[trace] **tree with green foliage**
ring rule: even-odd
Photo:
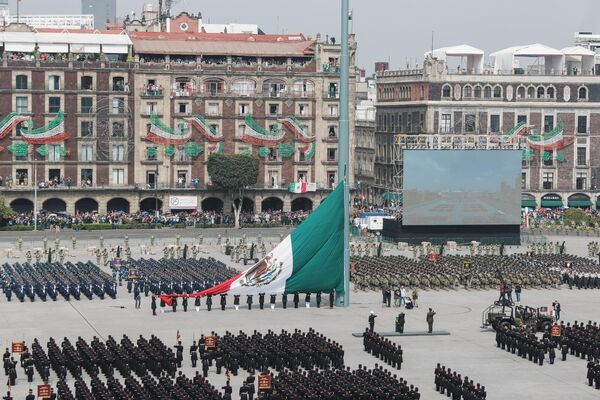
[[[0,221],[2,224],[7,220],[16,214],[15,213],[10,207],[6,205],[4,196],[0,196]]]
[[[583,223],[589,224],[590,220],[590,216],[584,211],[578,208],[571,208],[566,210],[564,214],[565,222],[569,223],[569,224],[574,222],[576,225],[580,225]]]
[[[232,154],[214,153],[209,156],[207,164],[207,170],[212,183],[226,191],[232,202],[234,210],[235,224],[235,228],[239,227],[239,220],[244,198],[244,192],[246,188],[257,183],[259,168],[259,160],[254,155]]]

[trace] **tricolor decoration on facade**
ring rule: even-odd
[[[217,142],[219,143],[214,143],[208,146],[208,149],[209,153],[222,153],[224,149],[224,143],[222,142]]]
[[[29,119],[14,112],[9,113],[0,123],[0,138],[4,137],[11,132],[14,128],[16,126],[20,123],[24,122]]]
[[[23,157],[28,155],[29,153],[29,146],[26,142],[20,141],[16,141],[6,148],[6,149],[13,154],[18,157]]]
[[[575,138],[571,137],[564,137],[564,127],[562,122],[559,122],[555,128],[551,131],[543,135],[539,134],[531,135],[527,137],[527,145],[531,148],[535,149],[546,150],[561,149],[573,143]]]
[[[305,153],[305,161],[311,161],[313,158],[315,154],[316,150],[316,144],[317,143],[313,142],[300,147],[298,150]]]
[[[198,131],[205,139],[211,142],[219,142],[224,140],[223,134],[218,132],[209,124],[206,121],[201,115],[195,115],[190,118],[186,118],[185,120],[190,122]]]
[[[315,192],[316,190],[316,183],[298,182],[294,183],[289,184],[289,191],[292,193],[300,193]]]
[[[496,141],[498,141],[501,143],[507,143],[511,142],[515,138],[517,138],[521,136],[530,134],[532,128],[525,122],[520,122],[503,135],[499,137]]]
[[[195,158],[196,157],[204,151],[204,147],[200,146],[194,142],[189,142],[184,145],[184,151],[185,155],[191,158]]]
[[[149,141],[160,144],[173,145],[181,145],[189,141],[192,136],[192,131],[189,129],[185,129],[185,126],[180,126],[180,130],[178,131],[167,126],[162,122],[156,113],[153,113],[151,117],[151,122],[150,131],[148,132],[146,137]]]
[[[25,142],[32,144],[47,144],[65,140],[68,136],[64,128],[64,114],[61,110],[50,123],[43,127],[35,129],[29,129],[21,128],[20,131],[22,137]]]
[[[295,116],[289,116],[284,119],[280,120],[283,126],[289,131],[299,140],[306,143],[314,142],[316,140],[315,136],[308,131],[300,122]]]
[[[270,130],[259,126],[250,115],[246,115],[245,122],[247,128],[240,138],[243,142],[258,146],[271,146],[282,143],[285,139],[285,131],[281,130],[282,129]]]

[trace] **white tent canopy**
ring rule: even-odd
[[[561,51],[565,56],[565,62],[567,69],[567,74],[574,74],[578,72],[587,75],[590,74],[594,74],[595,58],[595,52],[581,46],[574,46],[562,49]]]
[[[469,45],[463,44],[461,45],[441,48],[425,53],[425,57],[430,55],[440,60],[446,61],[448,57],[466,57],[467,61],[467,66],[466,68],[468,73],[474,73],[478,74],[483,72],[484,58],[484,51],[471,46]]]
[[[124,34],[79,33],[73,32],[64,32],[60,33],[50,32],[0,32],[0,43],[3,43],[5,51],[22,52],[32,53],[37,45],[39,51],[43,53],[65,53],[69,51],[77,53],[100,53],[101,46],[105,47],[106,52],[127,54],[129,48],[131,47],[132,43],[128,35]]]
[[[509,73],[514,73],[514,69],[520,67],[516,58],[521,57],[544,58],[544,69],[543,73],[548,74],[562,74],[564,67],[565,55],[559,50],[537,43],[536,44],[517,46],[504,49],[491,54],[490,57],[494,66],[494,74]]]

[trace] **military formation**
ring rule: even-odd
[[[27,262],[22,264],[16,263],[12,265],[5,263],[0,270],[0,285],[7,300],[11,301],[13,294],[19,301],[24,302],[26,298],[34,302],[36,298],[45,301],[49,298],[55,302],[60,295],[66,300],[74,299],[79,300],[82,294],[90,300],[95,297],[103,299],[107,296],[114,299],[117,294],[117,288],[116,279],[103,271],[91,262],[73,264],[69,261],[63,264],[57,263],[39,263],[31,264]]]
[[[332,368],[327,370],[289,371],[284,371],[273,378],[273,392],[261,398],[272,400],[351,400],[355,399],[376,400],[417,400],[421,398],[418,388],[413,385],[409,385],[407,381],[380,366],[376,365],[374,369],[368,369],[362,365],[356,370]]]
[[[394,368],[400,369],[403,361],[403,352],[401,346],[381,336],[367,328],[363,334],[363,347],[366,352],[381,360],[387,364]]]
[[[565,245],[560,242],[540,242],[538,243],[533,243],[527,246],[527,252],[535,254],[563,254],[565,250]]]
[[[519,328],[510,328],[502,326],[496,332],[496,343],[497,347],[510,353],[515,354],[520,357],[528,360],[542,367],[547,356],[550,364],[553,364],[556,357],[556,351],[557,343],[549,338],[546,333],[542,341],[537,337],[535,333],[530,331],[523,327]]]
[[[133,293],[136,289],[148,296],[149,293],[158,294],[164,293],[175,294],[188,294],[207,289],[216,285],[236,275],[239,272],[212,258],[188,259],[175,260],[169,259],[154,260],[141,258],[113,267],[113,278],[120,281],[123,279],[127,280],[128,293]]]
[[[47,344],[47,353],[36,338],[32,345],[32,354],[26,347],[20,356],[21,363],[29,382],[33,382],[33,369],[35,368],[43,382],[47,382],[52,371],[57,377],[56,393],[59,399],[96,400],[126,400],[135,399],[152,400],[157,399],[164,400],[219,399],[226,398],[198,373],[193,379],[189,379],[181,374],[177,375],[177,354],[154,335],[149,339],[140,336],[135,343],[126,334],[118,343],[111,335],[105,343],[96,337],[89,343],[79,337],[74,345],[67,337],[59,344],[51,337]],[[7,348],[3,356],[5,374],[9,377],[11,386],[16,385],[16,373],[17,363]],[[70,378],[74,380],[75,394],[67,383]],[[117,374],[122,375],[120,381]]]
[[[243,234],[237,242],[227,237],[223,240],[222,236],[218,234],[217,245],[221,247],[225,254],[230,256],[231,261],[237,263],[243,262],[245,265],[249,263],[254,263],[265,257],[268,251],[268,247],[273,248],[275,244],[271,242],[268,246],[260,233],[253,242],[247,238],[246,234]],[[280,233],[279,241],[283,241],[283,235]]]
[[[578,282],[581,287],[600,287],[600,266],[596,260],[569,255],[555,254],[530,254],[460,256],[456,255],[441,256],[432,260],[427,257],[422,257],[416,260],[402,256],[362,257],[353,258],[351,264],[351,279],[357,290],[385,290],[404,287],[431,289],[456,289],[460,287],[471,289],[486,289],[498,287],[501,283],[528,288],[555,288],[567,282],[569,277],[573,283]]]
[[[587,365],[587,372],[586,376],[589,386],[591,387],[593,386],[596,390],[600,390],[600,362],[594,362],[590,361]]]
[[[479,383],[475,383],[466,376],[463,378],[457,372],[443,366],[438,363],[434,373],[434,380],[436,391],[447,396],[452,398],[452,400],[485,400],[487,395],[485,387]]]
[[[588,243],[587,247],[588,253],[588,257],[592,258],[596,258],[599,257],[600,253],[600,242],[592,241]]]
[[[574,321],[574,324],[568,323],[565,325],[561,322],[561,331],[562,335],[559,339],[559,343],[567,349],[571,355],[590,361],[595,361],[600,360],[600,328],[596,322],[589,321],[586,323]]]
[[[224,336],[215,336],[217,347],[201,355],[201,359],[207,358],[210,364],[213,359],[217,367],[217,373],[221,373],[219,366],[228,368],[235,376],[240,368],[252,374],[271,368],[277,371],[285,369],[295,370],[301,368],[308,370],[313,369],[344,368],[344,352],[342,346],[310,328],[307,333],[296,329],[293,333],[283,330],[279,335],[270,330],[265,334],[255,331],[250,336],[241,331],[237,336],[228,331]],[[200,345],[204,338],[200,338]]]

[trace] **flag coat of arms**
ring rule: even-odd
[[[225,294],[231,295],[276,294],[303,292],[328,292],[335,289],[337,293],[344,293],[343,249],[344,241],[343,227],[344,223],[343,185],[339,185],[311,215],[267,255],[257,263],[245,271],[222,283],[206,290],[185,296],[196,297]],[[168,295],[160,297],[168,304],[172,298],[182,295]]]

